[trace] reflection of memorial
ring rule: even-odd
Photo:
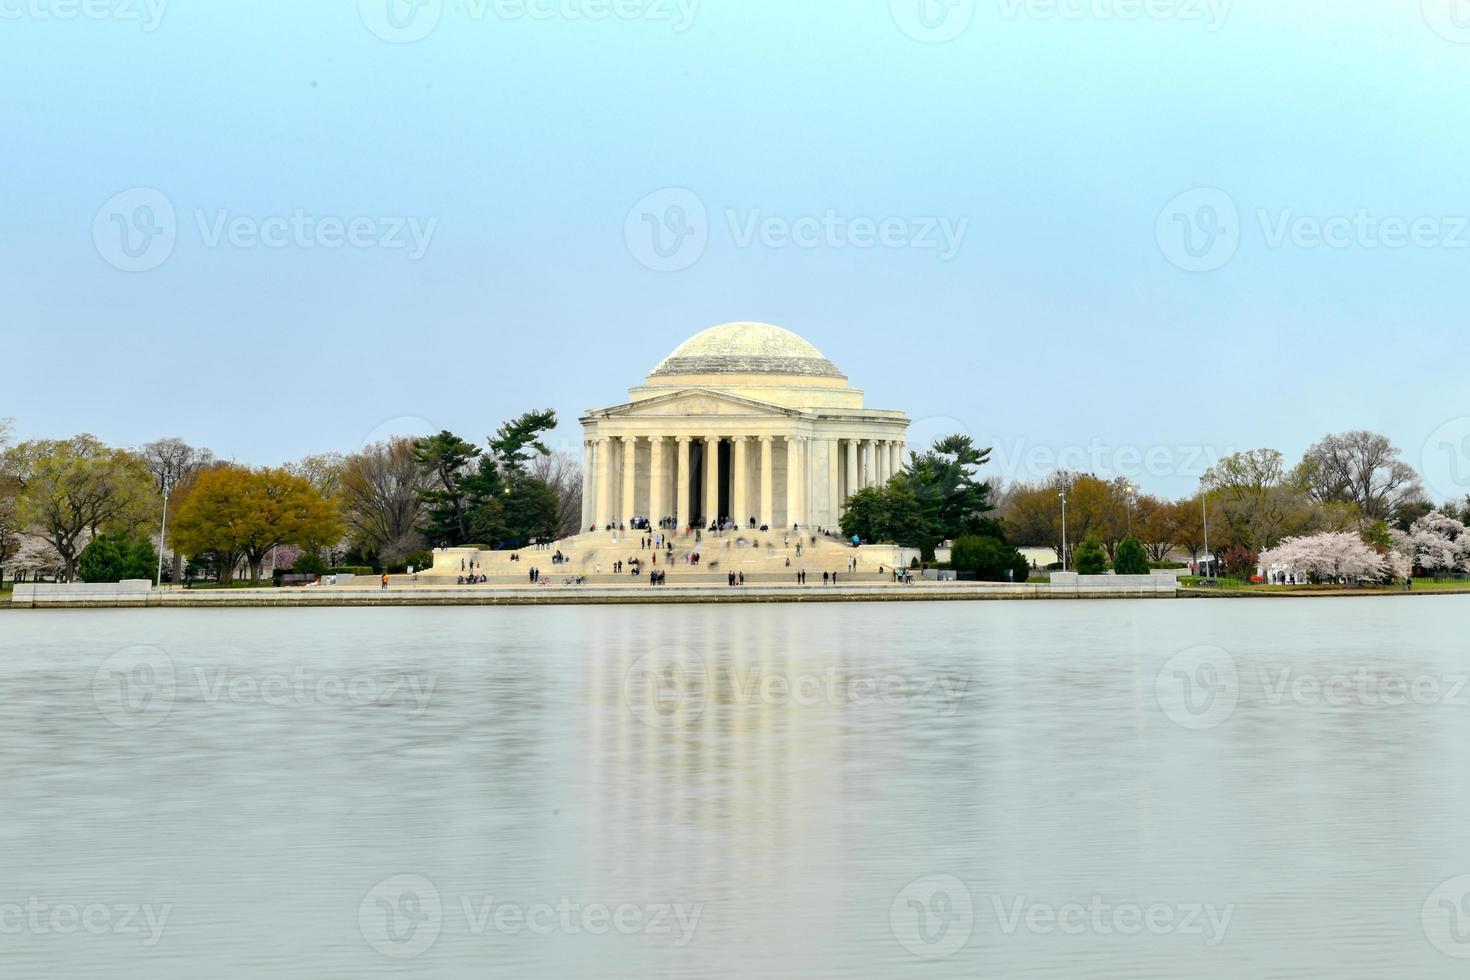
[[[866,409],[862,390],[849,386],[846,377],[809,342],[779,327],[756,323],[733,323],[703,331],[679,347],[650,374],[643,385],[631,389],[629,404],[592,411],[585,415],[583,527],[625,524],[637,516],[655,520],[673,516],[680,527],[728,517],[744,525],[752,517],[766,527],[801,525],[836,526],[843,500],[859,489],[884,483],[902,467],[908,419],[902,412]]]
[[[786,694],[785,679],[841,671],[840,659],[807,649],[796,663],[787,658],[789,623],[786,617],[709,609],[696,616],[680,617],[672,632],[660,623],[658,641],[650,643],[650,618],[636,613],[620,618],[619,632],[605,641],[620,654],[589,661],[589,709],[584,775],[588,819],[579,839],[591,880],[602,880],[613,893],[635,892],[652,900],[704,902],[710,907],[701,933],[721,930],[717,907],[739,908],[744,928],[751,927],[751,909],[764,907],[773,893],[800,902],[802,889],[813,888],[805,929],[835,912],[821,888],[842,875],[842,838],[836,827],[847,816],[830,805],[844,797],[839,735],[848,709],[824,695],[801,699]],[[771,920],[761,925],[774,934],[792,928],[771,905]]]

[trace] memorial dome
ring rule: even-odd
[[[846,377],[815,346],[793,332],[769,324],[749,322],[736,322],[710,328],[697,334],[685,342],[654,369],[649,379],[703,375],[770,375],[833,378]]]

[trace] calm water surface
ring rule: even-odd
[[[1465,977],[1470,962],[1470,744],[1466,597],[1268,601],[1032,602],[715,607],[17,612],[0,613],[0,971],[7,977],[841,977]]]

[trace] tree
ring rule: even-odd
[[[1298,478],[1315,500],[1322,503],[1335,502],[1352,503],[1367,522],[1392,518],[1397,507],[1423,498],[1423,490],[1415,470],[1401,459],[1401,452],[1383,435],[1362,429],[1326,437],[1308,450],[1298,469]]]
[[[581,462],[568,453],[559,452],[535,457],[528,468],[530,475],[548,485],[557,497],[557,527],[555,538],[569,537],[580,532],[583,488],[583,475]]]
[[[963,534],[974,534],[994,530],[994,524],[985,517],[993,510],[990,484],[979,479],[978,471],[989,459],[990,449],[976,448],[971,437],[960,433],[940,438],[928,451],[912,453],[907,472],[894,477],[904,479],[919,504],[924,518],[926,539],[919,544],[927,558],[932,558],[934,544],[939,541],[957,538]]]
[[[108,447],[87,433],[65,440],[39,440],[23,442],[6,452],[4,470],[19,486],[17,522],[38,531],[55,550],[62,563],[62,577],[69,581],[75,576],[78,554],[88,538],[107,531],[132,531],[152,521],[158,504],[149,470],[136,455]]]
[[[155,574],[158,556],[151,543],[146,537],[117,533],[99,535],[91,539],[78,558],[78,575],[84,583],[114,583],[129,579],[152,579]]]
[[[156,487],[159,495],[170,495],[177,492],[200,468],[214,463],[214,455],[210,450],[194,447],[177,437],[166,437],[146,444],[139,448],[137,453],[154,477]],[[182,578],[179,569],[172,569],[171,578],[176,583]],[[166,542],[160,542],[160,547],[167,553]],[[163,563],[173,565],[169,560]]]
[[[18,480],[0,468],[0,584],[4,584],[4,570],[21,549],[23,528],[21,524],[19,506],[20,488]],[[0,421],[1,428],[4,421]],[[0,431],[1,438],[4,431]]]
[[[1025,582],[1029,576],[1029,564],[1019,551],[1001,539],[989,536],[966,536],[955,539],[950,562],[956,570],[975,573],[980,581],[1006,581]]]
[[[1101,542],[1096,536],[1092,535],[1087,537],[1075,550],[1073,556],[1073,562],[1076,572],[1085,575],[1096,575],[1103,574],[1107,567],[1107,556]]]
[[[491,454],[502,476],[508,477],[523,472],[526,463],[533,457],[526,451],[528,447],[535,450],[535,456],[544,457],[551,453],[541,439],[543,433],[553,430],[557,424],[557,416],[553,409],[539,411],[530,411],[513,420],[502,425],[494,436],[489,439]]]
[[[1179,524],[1180,512],[1174,503],[1158,502],[1156,506],[1151,506],[1139,527],[1140,540],[1144,544],[1149,560],[1156,562],[1164,562],[1179,543],[1181,532]]]
[[[1402,566],[1352,532],[1323,532],[1315,535],[1285,538],[1275,547],[1262,552],[1259,558],[1260,565],[1270,574],[1285,572],[1293,577],[1304,576],[1313,582],[1344,580],[1384,580],[1403,570]]]
[[[418,527],[421,518],[422,502],[417,490],[420,471],[413,440],[395,436],[387,442],[370,444],[360,452],[346,458],[341,480],[340,501],[345,520],[354,544],[361,551],[377,555],[384,564],[393,565],[424,546],[424,538]]]
[[[1116,550],[1114,561],[1114,571],[1120,575],[1145,575],[1150,573],[1149,559],[1143,545],[1135,537],[1128,535],[1120,542]]]
[[[337,511],[310,482],[283,469],[251,470],[233,466],[206,471],[200,475],[179,508],[170,539],[186,554],[213,553],[223,556],[235,555],[247,561],[252,581],[259,581],[263,560],[275,546],[290,544],[311,548],[339,538],[343,526]]]
[[[1200,554],[1205,545],[1205,500],[1201,497],[1197,496],[1193,498],[1176,501],[1168,505],[1168,520],[1171,526],[1174,544],[1190,554],[1192,562],[1198,562]]]
[[[1287,535],[1306,531],[1312,526],[1313,516],[1305,491],[1285,470],[1281,453],[1273,449],[1260,449],[1228,455],[1207,471],[1201,481],[1202,487],[1218,505],[1224,524],[1218,528],[1212,523],[1213,538],[1218,545],[1237,544],[1253,551],[1271,547]]]
[[[1470,536],[1464,523],[1437,510],[1416,521],[1407,536],[1408,552],[1415,565],[1437,575],[1448,574],[1464,569],[1470,562]]]
[[[849,497],[840,525],[845,538],[857,537],[869,543],[889,543],[909,547],[923,548],[927,544],[932,549],[932,532],[921,502],[914,492],[906,475],[902,474],[883,486],[866,487]]]
[[[465,481],[471,465],[481,456],[481,449],[446,430],[434,436],[423,437],[415,441],[413,451],[420,470],[419,496],[421,503],[421,529],[432,546],[460,545],[469,542],[467,512],[471,503]]]
[[[284,470],[309,482],[324,498],[331,500],[337,497],[340,491],[348,459],[340,453],[334,452],[306,455],[299,462],[285,464]]]

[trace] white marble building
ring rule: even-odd
[[[586,412],[581,421],[584,428],[583,528],[625,524],[635,518],[675,517],[680,527],[729,517],[744,526],[752,517],[762,526],[837,526],[844,500],[858,489],[884,482],[902,468],[909,420],[903,412],[865,408],[863,393],[811,344],[787,330],[766,324],[741,322],[706,329],[681,345],[629,394],[628,404]]]

